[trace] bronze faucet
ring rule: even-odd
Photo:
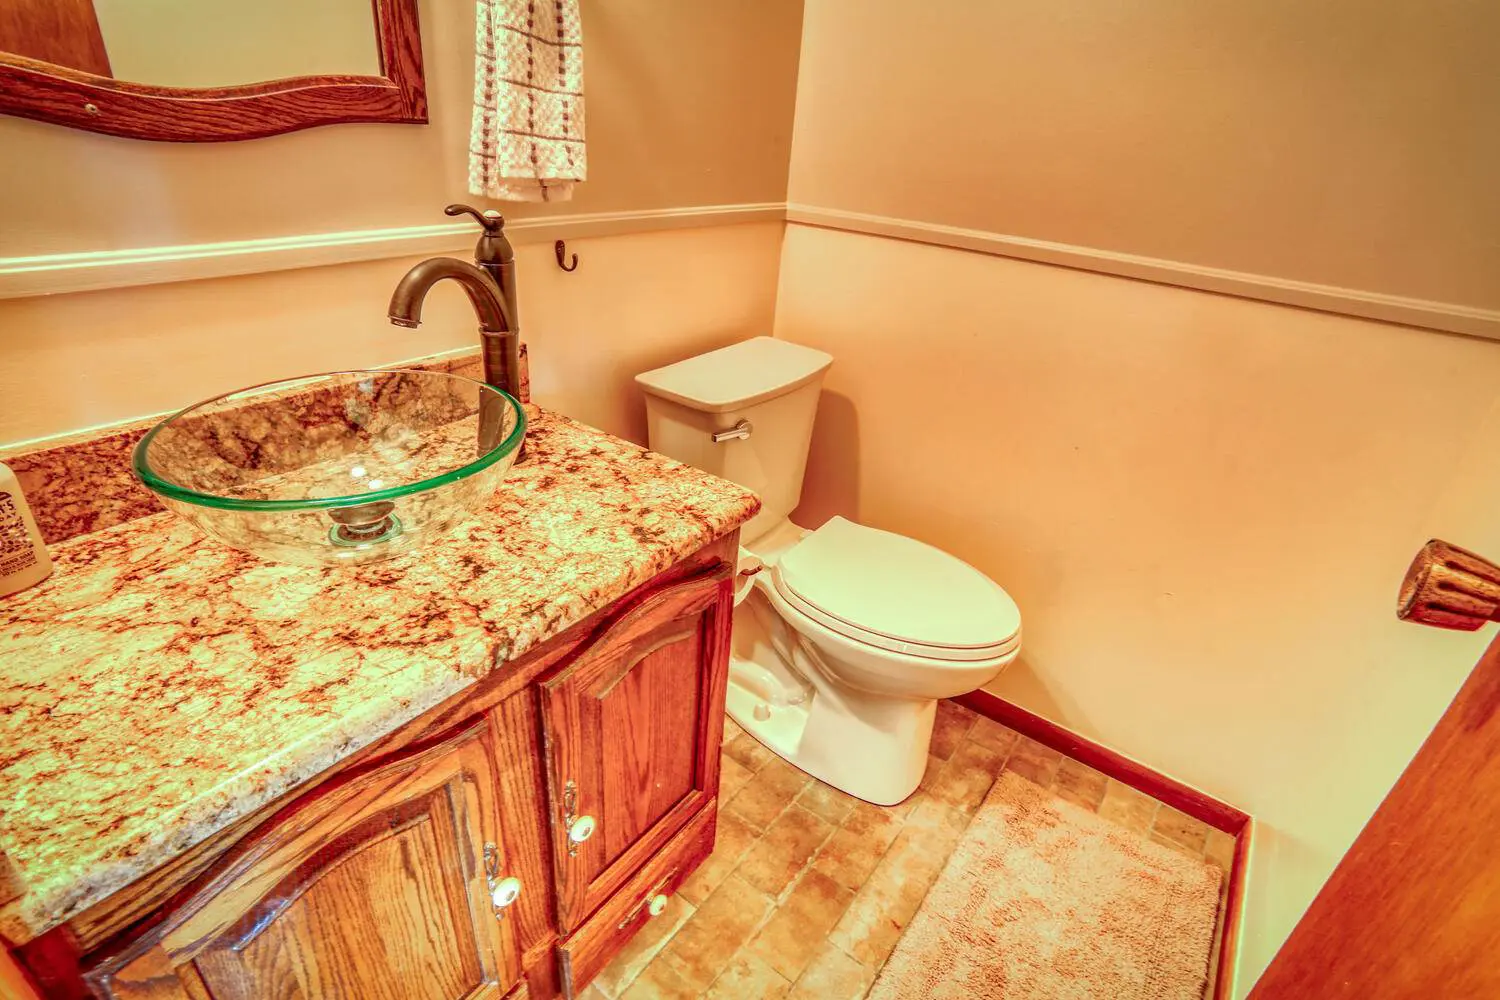
[[[495,211],[481,213],[472,207],[454,204],[444,209],[447,215],[471,214],[484,229],[476,247],[474,264],[451,257],[432,258],[418,263],[399,281],[389,304],[389,320],[396,325],[412,329],[420,325],[422,305],[430,288],[442,279],[454,279],[464,289],[479,319],[485,381],[520,399],[519,322],[516,294],[514,252],[504,233],[504,218]]]

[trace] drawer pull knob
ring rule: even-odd
[[[658,894],[651,898],[648,907],[648,912],[651,917],[659,916],[666,909],[668,902],[668,897],[663,894]]]
[[[505,911],[518,897],[522,888],[522,884],[518,877],[511,876],[501,879],[499,875],[502,859],[498,845],[493,842],[484,844],[482,853],[487,886],[489,890],[494,913],[497,920],[503,920]]]
[[[492,903],[497,910],[501,910],[513,904],[520,894],[522,887],[521,881],[513,875],[496,882],[492,888],[491,895]]]
[[[576,818],[568,828],[568,839],[575,844],[581,844],[587,841],[593,834],[596,828],[596,822],[592,816],[584,815]]]

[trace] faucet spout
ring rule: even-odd
[[[478,265],[454,258],[440,257],[422,261],[410,269],[397,285],[391,297],[388,313],[390,321],[397,326],[415,328],[420,325],[422,308],[426,295],[438,281],[449,279],[456,281],[465,292],[477,316],[480,330],[485,381],[520,399],[519,332],[514,313],[505,293],[490,274]]]
[[[505,298],[495,281],[479,266],[453,258],[439,257],[423,261],[411,268],[398,284],[392,295],[388,315],[392,323],[412,329],[420,325],[422,308],[426,295],[437,282],[448,278],[458,282],[467,295],[478,317],[481,331],[495,333],[516,332]]]

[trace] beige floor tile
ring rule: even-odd
[[[1152,831],[1163,839],[1182,846],[1195,853],[1202,854],[1206,845],[1209,829],[1206,824],[1185,814],[1174,808],[1163,804],[1158,811],[1152,826]]]
[[[1002,754],[972,741],[964,741],[954,752],[927,791],[931,799],[971,814],[978,809],[991,787],[1005,760]]]
[[[919,780],[918,791],[924,791],[930,788],[937,780],[947,763],[947,758],[929,754],[922,778]],[[899,805],[886,808],[899,808]]]
[[[940,700],[937,704],[931,743],[929,749],[930,754],[946,760],[952,755],[969,731],[977,717],[972,711],[952,701]]]
[[[741,947],[760,925],[772,908],[772,900],[737,877],[731,876],[705,900],[648,967],[646,972],[664,963],[683,981],[699,992],[706,990],[729,965]]]
[[[777,758],[759,769],[753,778],[729,800],[726,808],[759,829],[765,829],[795,798],[811,780],[810,776]]]
[[[793,805],[778,816],[746,854],[736,870],[736,874],[752,886],[773,897],[777,897],[811,861],[822,844],[835,829],[833,825],[799,806]]]
[[[786,980],[795,981],[812,961],[853,898],[854,893],[821,872],[813,870],[805,873],[749,946],[749,951]]]
[[[677,970],[657,959],[651,963],[621,996],[620,1000],[695,1000],[701,993],[700,987],[682,976]]]
[[[754,777],[754,773],[727,754],[722,754],[721,759],[721,772],[719,794],[721,804],[726,802]]]
[[[915,812],[871,876],[856,892],[855,897],[828,939],[863,964],[876,969],[885,961],[946,861],[968,820],[963,814],[934,802]]]
[[[815,779],[808,784],[798,796],[797,803],[809,811],[834,824],[841,824],[860,800],[856,798]]]
[[[1162,846],[1167,847],[1185,856],[1199,861],[1203,860],[1201,851],[1182,844],[1174,840],[1167,838],[1153,830],[1148,836],[1149,840]]]
[[[799,1000],[857,1000],[865,995],[874,978],[870,970],[831,944],[825,944],[821,952],[795,985],[790,996]]]
[[[902,821],[878,807],[860,801],[843,824],[823,846],[814,863],[814,868],[849,889],[856,889],[868,879],[901,830]]]
[[[919,805],[905,821],[905,830],[926,830],[935,831],[938,835],[936,843],[946,844],[948,849],[955,845],[972,818],[966,811],[931,798]]]
[[[1105,775],[1095,769],[1070,758],[1065,757],[1061,762],[1054,779],[1052,789],[1057,796],[1096,812],[1105,795],[1109,780]]]
[[[1219,830],[1211,828],[1208,833],[1203,853],[1206,860],[1218,867],[1226,873],[1230,870],[1236,843],[1235,836]]]
[[[722,742],[726,744],[745,732],[742,728],[726,713],[724,720],[724,729]]]
[[[577,1000],[612,1000],[612,998],[599,989],[595,985],[590,985],[581,992],[577,994]]]
[[[1044,746],[1026,737],[1019,737],[1005,765],[1005,769],[1018,774],[1046,788],[1050,787],[1063,758],[1059,752]]]
[[[781,1000],[786,997],[793,985],[760,959],[742,951],[719,977],[704,996],[704,1000]]]
[[[975,720],[966,738],[1003,755],[1008,755],[1020,737],[1016,732],[987,717],[979,716]]]
[[[729,877],[744,855],[757,840],[761,831],[731,812],[724,811],[718,817],[717,834],[713,852],[681,886],[678,891],[689,903],[696,905],[702,902]]]
[[[899,805],[883,807],[864,802],[812,779],[768,750],[731,722],[726,722],[718,838],[714,852],[671,899],[666,914],[648,924],[583,995],[588,1000],[670,1000],[681,996],[719,1000],[783,1000],[788,997],[838,1000],[863,996],[948,860],[999,771],[1011,770],[1153,841],[1228,869],[1235,840],[1097,771],[952,703],[940,703],[931,756],[919,790]]]
[[[645,923],[601,973],[594,979],[593,984],[607,998],[618,997],[641,973],[645,968],[666,945],[679,928],[691,917],[695,908],[678,894],[669,898],[665,911]]]
[[[776,754],[747,733],[742,731],[723,745],[723,752],[752,772],[759,772],[764,766],[780,759]]]
[[[1107,781],[1105,793],[1097,809],[1100,816],[1121,827],[1144,835],[1149,832],[1160,803],[1155,799],[1121,782],[1112,779]]]

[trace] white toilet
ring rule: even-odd
[[[836,517],[810,532],[788,519],[798,502],[823,375],[833,359],[827,353],[767,337],[760,337],[636,376],[646,395],[650,446],[654,450],[752,489],[762,497],[763,508],[741,531],[741,556],[727,710],[742,727],[785,759],[829,784],[874,803],[893,804],[913,793],[925,770],[937,699],[968,693],[988,683],[1016,657],[1020,643],[1020,612],[1004,590],[972,566],[921,542]]]

